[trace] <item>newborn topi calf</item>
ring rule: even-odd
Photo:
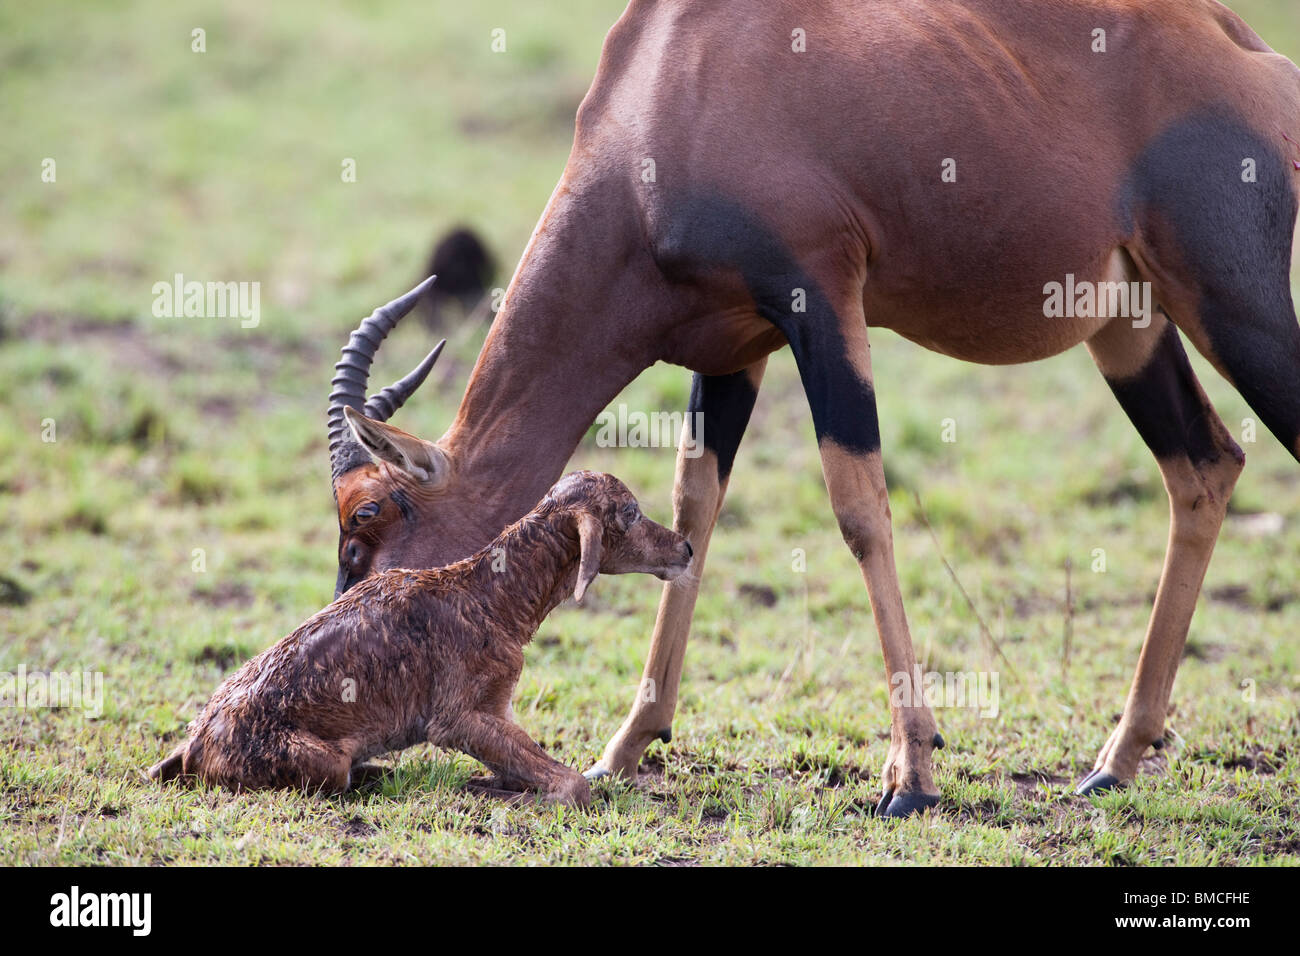
[[[443,569],[391,570],[366,579],[225,680],[190,727],[188,740],[147,772],[152,779],[193,778],[234,789],[291,787],[335,793],[352,787],[368,758],[425,741],[471,754],[492,770],[503,789],[534,790],[544,800],[584,804],[591,798],[583,775],[551,758],[512,719],[511,698],[523,665],[522,650],[548,613],[572,593],[579,600],[598,573],[647,572],[669,581],[687,569],[693,553],[687,539],[643,516],[635,498],[619,480],[607,474],[576,472],[560,480],[537,507],[477,554]]]

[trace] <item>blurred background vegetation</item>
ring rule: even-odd
[[[275,799],[202,804],[211,818],[195,836],[193,798],[140,791],[133,770],[150,763],[224,675],[325,603],[333,591],[336,540],[322,414],[332,365],[347,334],[376,305],[420,278],[433,238],[461,222],[484,235],[500,265],[503,286],[562,169],[604,35],[623,9],[622,1],[0,4],[0,668],[87,669],[106,671],[109,709],[99,722],[65,712],[0,712],[0,860],[333,860],[366,857],[380,840],[304,825],[300,833],[253,841],[237,838],[284,814],[300,812]],[[918,647],[927,665],[942,670],[998,668],[975,618],[946,577],[913,495],[923,499],[945,551],[1017,669],[1003,684],[1003,715],[996,723],[958,711],[940,717],[952,747],[939,762],[961,833],[915,839],[908,859],[1160,862],[1295,856],[1282,817],[1295,811],[1300,468],[1267,435],[1248,447],[1249,465],[1194,625],[1171,722],[1190,742],[1176,771],[1112,800],[1118,821],[1108,832],[1086,828],[1065,848],[1052,834],[1073,825],[1068,805],[1024,803],[1061,795],[1103,741],[1127,689],[1166,540],[1166,507],[1154,463],[1081,350],[1029,367],[989,369],[954,363],[882,332],[872,333],[902,577]],[[887,859],[898,852],[865,813],[885,751],[880,729],[888,726],[878,648],[856,567],[839,541],[825,496],[810,422],[789,354],[777,355],[743,448],[700,604],[673,747],[652,751],[661,778],[648,797],[618,796],[612,822],[585,841],[517,819],[490,852],[622,859]],[[659,590],[644,580],[601,580],[593,609],[561,609],[531,649],[517,704],[525,724],[564,760],[585,765],[596,757],[631,702]],[[445,769],[465,764],[426,752],[402,758],[422,798],[402,808],[356,805],[318,811],[362,816],[383,835],[381,856],[473,860],[490,851],[456,828],[488,811],[448,802]],[[243,330],[237,319],[154,319],[152,285],[179,272],[188,278],[261,282],[261,325]],[[450,327],[452,343],[431,380],[394,422],[430,439],[449,422],[486,329],[473,323]],[[670,515],[672,451],[599,449],[587,442],[573,462],[624,476],[654,517]],[[1300,8],[1293,0],[1238,0],[1232,4],[1278,50],[1300,60]],[[655,367],[619,398],[640,409],[683,408],[690,376],[679,368]],[[383,350],[373,381],[392,381],[428,349],[432,333],[412,318]],[[1238,395],[1197,359],[1198,372],[1231,428],[1249,414]],[[402,824],[439,821],[422,845],[402,834]],[[939,422],[959,418],[959,442],[939,441]],[[1095,547],[1108,551],[1105,575],[1086,573]],[[802,547],[810,574],[790,574],[790,551]],[[507,53],[490,51],[490,31],[503,27]],[[42,160],[57,161],[57,183],[42,183]],[[191,52],[191,30],[205,29],[206,53]],[[1189,789],[1209,788],[1205,805],[1183,803]],[[1073,567],[1071,612],[1064,611],[1067,562]],[[356,160],[356,183],[343,182],[340,164]],[[69,805],[82,829],[64,840]],[[1248,703],[1239,690],[1248,679],[1259,689]]]

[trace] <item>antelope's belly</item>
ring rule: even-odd
[[[1085,341],[1113,321],[1129,321],[1140,329],[1151,322],[1158,307],[1151,284],[1142,280],[1130,256],[1119,247],[1108,254],[1101,269],[1037,269],[1027,273],[1002,275],[1001,281],[975,283],[968,291],[913,288],[901,293],[888,288],[874,289],[869,286],[864,298],[868,324],[888,328],[930,350],[965,361],[992,365],[1024,363],[1051,357]]]

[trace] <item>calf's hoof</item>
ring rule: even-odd
[[[940,798],[939,794],[930,794],[919,791],[905,791],[899,792],[890,787],[884,794],[876,809],[876,815],[889,818],[902,818],[921,813],[938,805]]]
[[[1085,796],[1102,793],[1125,786],[1125,782],[1102,770],[1094,770],[1080,782],[1076,788],[1075,794]]]

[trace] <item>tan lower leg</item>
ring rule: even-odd
[[[717,478],[717,458],[708,450],[694,459],[679,454],[674,499],[674,529],[688,538],[695,552],[688,571],[664,586],[646,662],[630,713],[605,748],[601,759],[594,769],[635,778],[640,757],[653,739],[670,739],[688,636],[713,528],[725,493],[725,484],[720,485]]]
[[[931,756],[937,737],[936,723],[920,686],[919,671],[904,608],[894,560],[890,507],[879,451],[863,456],[850,453],[826,441],[821,446],[824,473],[835,513],[846,541],[859,564],[866,584],[891,690],[891,745],[883,775],[883,790],[930,795],[938,794],[931,771]],[[901,694],[892,692],[901,685],[908,691]]]
[[[727,481],[719,475],[729,473],[735,451],[762,380],[767,361],[765,357],[747,367],[735,393],[701,398],[704,433],[696,434],[693,421],[687,417],[677,460],[674,488],[674,529],[688,538],[695,552],[689,570],[664,587],[642,679],[629,714],[604,751],[601,759],[588,773],[593,776],[604,773],[623,774],[634,780],[641,755],[653,739],[670,740],[685,651],[711,536],[725,496]],[[715,447],[728,447],[726,464],[721,468]],[[720,432],[707,433],[711,425]],[[743,409],[743,418],[733,417]],[[707,448],[698,443],[709,441]]]
[[[1159,463],[1171,504],[1171,525],[1165,563],[1135,677],[1120,722],[1097,758],[1095,769],[1122,781],[1133,779],[1145,750],[1162,737],[1172,688],[1199,593],[1226,510],[1229,497],[1242,467],[1235,455],[1226,454],[1216,462],[1198,468],[1186,459]]]
[[[1146,424],[1148,443],[1153,436],[1166,451],[1157,460],[1169,498],[1171,521],[1165,562],[1136,673],[1122,719],[1099,754],[1093,774],[1079,786],[1085,792],[1133,779],[1144,752],[1162,736],[1170,695],[1199,593],[1226,510],[1229,496],[1242,469],[1243,456],[1197,382],[1167,318],[1158,314],[1146,328],[1135,328],[1129,321],[1114,321],[1087,343],[1099,369],[1119,392],[1127,413]],[[1152,417],[1170,434],[1152,436]]]

